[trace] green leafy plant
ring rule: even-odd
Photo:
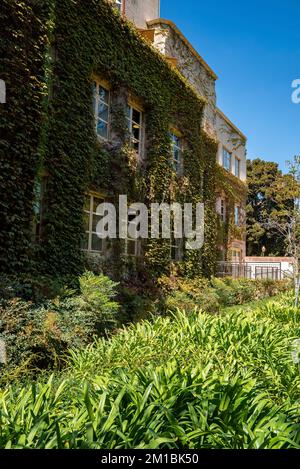
[[[300,447],[299,408],[299,366],[293,362],[291,351],[295,338],[300,336],[300,313],[293,305],[293,295],[285,294],[280,298],[258,305],[251,309],[229,312],[219,316],[196,312],[187,315],[178,311],[172,317],[160,317],[137,324],[121,331],[109,340],[101,339],[83,350],[73,350],[69,365],[63,376],[41,377],[35,384],[22,386],[17,383],[0,390],[0,448],[85,448],[126,449],[131,448],[162,449],[197,449],[201,448],[252,449],[283,449]]]
[[[119,309],[119,304],[115,300],[117,284],[103,275],[97,276],[91,273],[86,273],[79,279],[81,292],[65,292],[66,296],[62,298],[58,297],[41,305],[26,302],[17,298],[2,302],[0,309],[0,334],[6,343],[8,358],[8,369],[6,375],[14,369],[14,374],[20,375],[31,369],[48,369],[61,366],[64,362],[64,356],[70,347],[79,347],[92,342],[94,337],[104,335],[116,327],[118,321],[117,317]]]

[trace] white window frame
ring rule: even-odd
[[[231,260],[232,262],[237,264],[241,263],[242,257],[242,251],[239,249],[232,248],[230,251],[231,251]]]
[[[93,97],[94,108],[95,130],[97,137],[105,141],[109,141],[110,135],[111,113],[111,95],[110,88],[100,80],[94,79],[93,86],[93,92],[94,96]],[[99,109],[101,104],[107,108],[108,114],[107,121],[99,117]],[[98,133],[98,122],[103,122],[107,127],[107,133],[106,137]],[[107,103],[100,98],[100,94],[99,92],[101,88],[105,91],[108,95]]]
[[[170,221],[171,222],[170,237],[170,260],[173,262],[181,262],[183,259],[183,239],[177,238],[175,238],[175,233],[174,218],[172,215]],[[173,249],[175,253],[175,256],[171,255],[173,254]]]
[[[221,198],[220,201],[220,216],[223,223],[226,223],[227,217],[226,200],[223,198]]]
[[[101,240],[99,239],[102,243],[102,249],[100,250],[93,250],[92,247],[92,241],[93,235],[97,235],[96,231],[93,231],[93,220],[94,216],[98,216],[99,217],[93,209],[94,209],[94,199],[98,199],[102,202],[104,202],[104,198],[101,194],[93,193],[89,193],[84,196],[89,199],[90,204],[89,206],[89,210],[84,210],[84,214],[87,214],[89,218],[89,223],[88,228],[89,229],[84,231],[85,236],[88,235],[88,245],[87,249],[81,249],[85,252],[92,253],[100,255],[103,255],[105,252],[105,240]]]
[[[138,257],[140,254],[140,244],[139,239],[134,239],[127,236],[126,240],[125,238],[124,249],[124,255],[127,257]],[[130,209],[128,213],[128,218],[130,222],[130,216],[132,216],[136,217],[138,213],[136,210],[134,210]],[[134,254],[130,253],[128,247],[129,247],[129,243],[134,243]]]
[[[115,0],[114,2],[116,7],[120,13],[122,13],[123,5],[123,0]]]
[[[241,207],[239,205],[235,205],[234,212],[234,218],[235,226],[239,227],[241,223]]]
[[[142,109],[130,101],[128,101],[127,106],[126,113],[127,125],[129,133],[130,145],[134,149],[134,144],[138,144],[138,151],[135,152],[139,160],[142,156],[143,151],[144,133],[144,113]],[[140,113],[140,121],[139,123],[133,120],[133,111]],[[133,131],[134,126],[139,129],[139,139],[135,139]]]
[[[171,143],[172,161],[172,166],[177,175],[182,175],[183,171],[183,157],[184,147],[182,135],[177,131],[173,128],[170,132]],[[175,150],[178,150],[179,154],[179,161],[176,157],[176,153]]]
[[[241,172],[241,162],[240,158],[239,158],[235,156],[234,161],[234,175],[239,178],[240,178]],[[238,175],[237,172],[237,168],[238,170]]]
[[[224,169],[228,172],[232,172],[232,153],[228,151],[225,147],[223,147],[222,152],[222,165]],[[228,168],[225,164],[225,160],[227,163],[228,159],[228,156],[229,158],[229,166]]]

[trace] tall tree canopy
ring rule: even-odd
[[[284,256],[286,253],[286,241],[284,236],[270,226],[270,221],[281,223],[285,222],[293,211],[298,188],[295,177],[291,174],[284,174],[280,171],[277,163],[267,162],[259,159],[247,162],[247,172],[249,189],[247,207],[247,252],[249,256],[261,256],[263,246],[265,246],[267,256]]]

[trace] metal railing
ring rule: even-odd
[[[240,278],[251,278],[251,267],[244,263],[224,262],[219,262],[217,266],[217,277],[223,278],[227,277]]]
[[[260,279],[281,280],[285,278],[291,277],[291,273],[284,271],[278,266],[256,266],[252,264],[245,263],[225,262],[219,262],[217,265],[217,277],[221,278],[230,277],[237,278]]]

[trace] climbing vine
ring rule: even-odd
[[[14,202],[4,197],[4,207],[7,211],[7,229],[1,233],[1,240],[8,256],[3,269],[24,269],[26,265],[50,275],[78,274],[83,270],[85,261],[81,248],[84,196],[89,190],[100,191],[109,200],[116,202],[119,194],[127,194],[130,201],[159,202],[204,202],[206,207],[205,244],[201,251],[186,251],[179,269],[187,276],[204,275],[209,276],[215,272],[217,239],[216,190],[219,178],[226,185],[216,164],[217,143],[202,130],[204,99],[200,98],[178,72],[168,64],[150,44],[104,0],[63,0],[16,2],[4,0],[5,8],[0,10],[7,32],[7,44],[1,44],[1,51],[6,47],[6,77],[13,93],[17,109],[7,110],[6,137],[1,147],[6,151],[18,133],[15,145],[10,147],[12,159],[2,165],[6,172],[1,172],[6,188],[14,186]],[[111,124],[114,137],[110,143],[103,143],[96,137],[92,104],[92,83],[95,76],[109,81],[113,103]],[[138,98],[145,112],[146,120],[145,159],[138,165],[127,143],[125,107],[129,94]],[[150,240],[145,248],[145,255],[135,267],[154,276],[166,273],[170,268],[170,244],[161,240]],[[42,202],[43,208],[42,228],[38,245],[33,251],[29,236],[34,196],[34,179],[42,171],[47,180]],[[174,126],[185,136],[184,176],[178,177],[172,168],[170,157],[169,126]],[[112,260],[107,262],[106,269],[119,272],[126,263],[133,269],[132,260],[123,260],[121,243],[115,242]],[[8,45],[12,26],[19,31],[17,54]],[[27,113],[18,101],[25,78]],[[20,213],[20,218],[13,231],[8,212],[15,216]],[[10,68],[14,62],[19,76],[16,82],[12,81]],[[14,24],[15,16],[22,15],[23,9],[27,13],[19,24]],[[47,93],[46,115],[43,120],[43,96]],[[45,43],[50,57],[45,61]],[[238,190],[241,197],[244,189],[241,184]],[[3,249],[1,260],[6,257]],[[231,180],[227,188],[231,191]]]

